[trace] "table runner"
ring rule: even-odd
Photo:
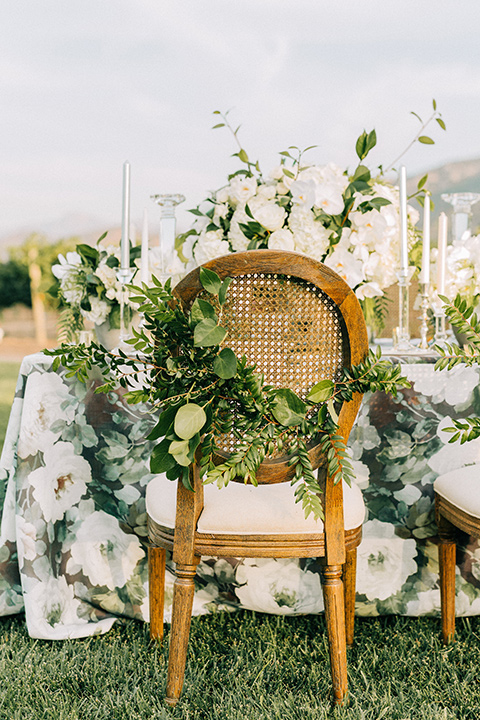
[[[119,616],[148,620],[148,584],[146,554],[145,488],[151,476],[148,469],[149,443],[144,439],[155,422],[147,407],[126,405],[120,393],[93,394],[98,381],[94,374],[86,385],[67,377],[64,369],[53,372],[51,359],[39,354],[23,359],[0,465],[0,506],[2,510],[0,553],[0,615],[10,615],[25,609],[28,632],[32,637],[54,639],[86,636],[107,631]],[[448,436],[443,430],[451,417],[463,417],[480,410],[479,369],[460,367],[434,374],[432,364],[422,363],[402,366],[414,388],[402,391],[396,400],[378,393],[366,396],[349,442],[368,513],[358,557],[356,613],[360,615],[396,614],[435,615],[439,612],[438,568],[433,511],[433,481],[439,473],[480,461],[480,439],[465,445],[447,445]],[[324,610],[317,559],[266,559],[204,558],[198,569],[193,613],[203,614],[219,608],[232,610],[240,607],[280,614],[318,613]],[[463,535],[457,570],[457,614],[480,614],[480,549],[478,541]],[[167,573],[166,616],[170,615],[173,573]]]

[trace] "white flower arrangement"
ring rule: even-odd
[[[461,294],[468,302],[477,301],[480,297],[480,235],[474,236],[467,230],[461,238],[455,239],[452,244],[447,246],[445,295],[453,300],[457,294]]]
[[[326,165],[305,165],[302,160],[303,153],[293,146],[281,153],[282,162],[267,175],[263,175],[257,163],[251,163],[243,147],[236,155],[245,166],[229,177],[227,185],[215,192],[193,212],[197,217],[192,229],[184,235],[183,255],[197,265],[219,256],[248,249],[279,249],[295,251],[315,258],[335,270],[354,290],[365,309],[369,305],[381,322],[382,304],[385,290],[396,282],[400,255],[398,190],[381,175],[374,177],[362,162],[376,142],[375,131],[361,134],[356,146],[359,163],[353,174],[330,163]],[[418,220],[418,212],[409,206],[409,221],[413,227]],[[417,242],[416,232],[410,232],[410,246]],[[230,127],[222,115],[224,122],[217,125]]]
[[[92,325],[100,325],[108,321],[110,328],[119,328],[120,302],[122,286],[117,277],[117,271],[120,266],[120,247],[112,245],[102,245],[106,233],[99,238],[95,248],[85,244],[78,244],[75,251],[58,256],[59,263],[52,266],[52,272],[59,282],[57,295],[66,309],[62,318],[60,334],[67,339],[72,339],[77,331],[83,328],[85,321]],[[130,256],[134,262],[140,253],[140,247],[132,247]],[[131,316],[132,308],[127,298],[127,311]]]

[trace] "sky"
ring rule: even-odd
[[[213,110],[229,111],[243,146],[266,172],[279,162],[277,153],[291,145],[318,145],[306,157],[313,163],[334,162],[341,167],[355,166],[355,140],[364,129],[376,129],[379,144],[370,157],[370,166],[389,165],[412,140],[421,124],[410,112],[429,118],[434,97],[448,130],[433,126],[426,131],[436,140],[433,146],[416,144],[403,159],[409,175],[453,161],[480,157],[480,3],[476,0],[186,0],[83,0],[80,4],[58,0],[17,0],[3,4],[0,37],[0,239],[21,231],[55,232],[67,218],[72,232],[89,224],[101,230],[121,224],[122,162],[131,162],[131,218],[139,225],[145,207],[154,232],[160,212],[149,196],[156,193],[183,193],[187,199],[177,212],[182,230],[194,218],[185,212],[226,182],[228,173],[238,169],[235,140],[225,129],[214,130]]]

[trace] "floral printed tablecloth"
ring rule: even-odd
[[[94,395],[95,376],[85,385],[51,369],[51,359],[40,354],[26,357],[22,364],[0,466],[1,539],[0,544],[0,615],[10,615],[25,609],[28,631],[32,637],[51,639],[86,636],[107,631],[119,616],[148,620],[148,583],[146,557],[145,488],[151,476],[148,469],[149,446],[144,439],[154,421],[147,408],[127,405],[120,394]],[[361,615],[389,614],[430,615],[440,612],[432,482],[439,473],[480,461],[480,439],[465,445],[447,445],[448,436],[442,431],[449,419],[480,411],[479,370],[462,367],[434,374],[432,364],[421,363],[402,366],[414,386],[394,400],[377,393],[365,398],[350,443],[368,510],[363,540],[359,550],[357,580],[357,613]],[[319,613],[323,608],[318,562],[314,559],[296,560],[204,558],[198,569],[194,614],[208,613],[214,606],[232,610],[239,607],[280,614]],[[457,572],[457,614],[480,614],[480,545],[466,535],[460,548]],[[168,572],[167,619],[170,607],[174,575]]]

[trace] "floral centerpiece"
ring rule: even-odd
[[[473,236],[467,231],[462,237],[454,240],[452,244],[447,247],[445,286],[445,294],[452,301],[458,293],[470,303],[478,304],[480,296],[480,236]]]
[[[79,243],[74,251],[58,256],[59,263],[52,266],[52,272],[58,281],[58,286],[53,291],[60,300],[64,308],[60,321],[60,339],[71,340],[84,326],[84,322],[98,326],[108,323],[110,329],[120,328],[120,301],[122,286],[117,277],[117,271],[120,266],[120,248],[115,245],[103,245],[107,232],[99,238],[95,247]],[[131,319],[133,312],[133,304],[127,299],[126,310],[127,320]],[[131,252],[132,261],[137,259],[140,253],[140,247],[132,247]]]
[[[380,173],[373,175],[363,161],[376,143],[375,130],[369,133],[364,132],[357,140],[356,148],[359,164],[352,173],[333,164],[313,165],[303,162],[304,152],[293,146],[281,153],[281,162],[266,175],[261,172],[258,162],[252,163],[241,145],[235,154],[244,166],[229,176],[227,185],[218,190],[192,211],[197,216],[193,228],[183,236],[182,255],[197,265],[230,252],[264,248],[290,250],[311,256],[332,268],[353,288],[362,305],[368,323],[381,329],[386,308],[385,290],[396,283],[400,255],[398,190]],[[418,212],[409,205],[410,250],[418,240],[414,226],[418,219]],[[230,127],[226,115],[222,115],[222,122],[214,127],[229,127],[238,143],[237,132]]]

